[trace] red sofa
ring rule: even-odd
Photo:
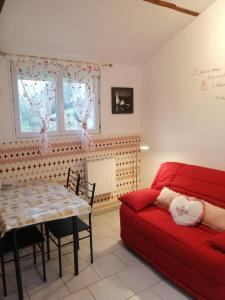
[[[136,209],[135,202],[139,202],[142,191],[133,194],[132,205],[121,199],[122,203],[120,210],[121,232],[121,237],[127,246],[142,257],[162,273],[188,292],[197,299],[225,300],[225,232],[218,232],[201,224],[194,227],[187,227],[176,225],[173,221],[169,212],[158,207],[153,204],[148,206],[143,209]],[[181,163],[168,162],[161,165],[149,190],[154,190],[156,197],[165,185],[175,191],[202,199],[220,207],[225,208],[225,172],[197,166],[189,165]]]

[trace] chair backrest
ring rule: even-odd
[[[70,168],[69,167],[68,171],[66,183],[65,187],[73,191],[78,195],[78,186],[80,179],[80,175],[75,171]]]
[[[75,171],[70,168],[69,167],[68,172],[66,186],[66,187],[70,189],[76,193],[76,195],[80,196],[85,200],[88,202],[91,207],[93,206],[96,183],[91,183],[89,182],[76,171]]]
[[[95,183],[91,183],[87,181],[83,176],[82,178],[79,174],[79,183],[77,184],[78,190],[77,196],[78,195],[82,196],[82,198],[88,202],[91,207],[93,206],[95,190],[96,185]]]

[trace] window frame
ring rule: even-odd
[[[48,136],[70,136],[74,135],[77,136],[81,135],[81,129],[77,130],[65,130],[64,113],[64,106],[63,83],[63,75],[60,71],[56,78],[56,117],[57,115],[56,122],[56,131],[48,131]],[[13,108],[15,135],[18,138],[35,138],[40,136],[40,132],[21,132],[20,114],[19,99],[18,84],[18,80],[14,63],[11,60],[10,64],[11,82],[12,86]],[[88,134],[101,134],[100,106],[100,78],[98,78],[98,87],[96,92],[95,111],[95,129],[88,129]]]

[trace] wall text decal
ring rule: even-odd
[[[215,96],[216,100],[220,100],[224,101],[225,99],[225,71],[221,68],[204,68],[198,69],[200,68],[195,68],[192,72],[192,77],[198,79],[199,79],[199,86],[201,90],[201,91],[206,92],[211,90]]]

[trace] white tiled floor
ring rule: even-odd
[[[59,299],[68,300],[123,300],[127,299],[132,300],[181,300],[190,299],[192,298],[170,283],[152,268],[128,250],[120,239],[119,230],[119,214],[117,210],[102,215],[94,216],[93,221],[94,257],[94,264],[90,265],[90,259],[88,238],[80,242],[79,259],[79,276],[75,277],[73,273],[73,262],[72,247],[66,247],[63,251],[63,276],[60,280],[58,277],[58,265],[57,252],[53,252],[51,260],[46,264],[47,272],[47,282],[43,283],[40,276],[41,272],[41,264],[35,268],[31,259],[21,260],[21,266],[23,275],[24,293],[24,299],[37,300],[55,300]],[[9,296],[5,298],[1,296],[3,293],[0,280],[0,300],[12,300],[17,299],[16,284],[13,265],[8,265],[6,271]]]

